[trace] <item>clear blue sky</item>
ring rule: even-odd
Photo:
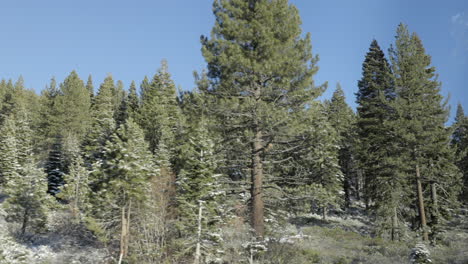
[[[17,78],[21,73],[28,88],[43,89],[53,75],[61,82],[69,72],[75,68],[84,80],[91,73],[97,88],[107,73],[112,73],[115,79],[121,79],[127,87],[132,80],[140,82],[145,75],[152,76],[164,58],[168,60],[170,71],[177,85],[186,90],[194,88],[193,71],[204,69],[205,63],[201,55],[199,36],[209,34],[214,20],[211,10],[212,0],[137,0],[133,1],[105,0],[92,1],[88,0],[17,0],[13,1],[2,1],[0,21],[0,78]],[[410,30],[418,33],[432,58],[442,81],[444,95],[451,94],[450,103],[455,110],[457,102],[461,102],[468,113],[468,0],[429,1],[421,0],[362,0],[358,1],[340,0],[291,0],[298,8],[303,21],[303,30],[312,34],[313,52],[320,55],[320,69],[316,77],[316,83],[329,82],[329,88],[324,97],[329,98],[337,82],[341,83],[350,104],[355,107],[354,96],[361,73],[361,65],[372,39],[376,38],[385,52],[394,39],[396,26],[401,22],[408,24]]]

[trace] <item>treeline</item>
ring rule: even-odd
[[[4,204],[10,221],[17,223],[21,234],[44,230],[48,215],[59,210],[69,210],[74,224],[83,225],[119,258],[131,263],[160,263],[168,259],[195,259],[200,262],[218,261],[223,256],[223,229],[250,222],[253,238],[260,240],[273,234],[288,216],[318,211],[325,219],[330,211],[335,212],[363,204],[376,223],[376,235],[393,240],[407,239],[408,232],[417,230],[423,240],[436,242],[445,222],[468,198],[468,120],[459,104],[455,122],[450,128],[446,126],[449,113],[447,103],[440,92],[441,84],[419,37],[402,24],[398,26],[395,40],[386,56],[374,39],[364,59],[356,96],[357,113],[346,104],[343,91],[338,84],[331,100],[322,102],[317,99],[326,89],[326,84],[314,85],[313,77],[317,72],[318,57],[312,54],[309,34],[302,37],[298,10],[286,0],[269,0],[255,1],[231,0],[214,2],[215,23],[211,36],[201,38],[202,52],[207,64],[207,71],[195,76],[197,89],[178,94],[165,61],[152,79],[145,77],[138,87],[133,81],[128,89],[109,74],[96,91],[91,76],[84,82],[74,70],[59,85],[54,78],[39,95],[24,88],[22,77],[16,82],[3,80],[0,84],[0,191],[8,197]]]

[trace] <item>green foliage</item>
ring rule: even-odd
[[[69,173],[63,176],[65,183],[62,187],[61,185],[60,193],[58,193],[57,197],[64,200],[68,202],[69,207],[73,215],[74,215],[78,221],[84,211],[85,213],[89,203],[88,199],[90,190],[89,189],[89,173],[84,166],[84,162],[82,157],[81,157],[80,153],[75,153],[70,166],[69,167]]]
[[[426,53],[420,38],[414,33],[410,34],[406,26],[401,23],[398,28],[394,47],[390,49],[391,58],[397,97],[392,105],[396,111],[398,118],[394,120],[400,148],[400,156],[405,157],[405,166],[402,171],[409,177],[407,186],[416,186],[416,178],[415,167],[420,166],[423,189],[430,189],[432,194],[437,194],[426,198],[429,202],[428,206],[429,224],[433,229],[433,235],[437,234],[441,216],[450,214],[447,212],[443,213],[442,210],[457,207],[457,199],[461,186],[461,175],[454,163],[455,159],[454,151],[450,146],[450,131],[444,127],[448,116],[447,103],[440,93],[442,85],[438,81],[435,67],[431,66],[431,58]],[[409,199],[416,200],[416,193],[411,191]]]
[[[0,158],[1,171],[5,181],[3,191],[8,196],[5,206],[5,210],[7,213],[7,219],[13,221],[21,223],[21,234],[24,235],[28,227],[33,227],[35,231],[39,230],[44,227],[47,213],[48,200],[46,176],[41,169],[36,167],[36,162],[32,155],[31,135],[25,116],[19,114],[15,118],[12,116],[5,120],[5,125],[2,129],[3,135],[1,139],[4,147],[1,149],[3,154]]]
[[[112,247],[119,241],[120,230],[122,223],[122,210],[128,213],[131,218],[126,220],[130,225],[130,229],[139,224],[132,220],[131,212],[145,205],[150,193],[149,183],[149,179],[153,177],[156,172],[152,155],[148,150],[148,145],[144,140],[143,132],[133,120],[129,118],[126,123],[122,124],[111,136],[105,145],[103,157],[99,167],[93,172],[92,183],[94,190],[90,194],[90,199],[91,205],[88,216],[88,223],[96,230],[101,240],[108,241]]]
[[[141,86],[142,100],[139,118],[139,123],[145,132],[145,139],[150,143],[150,150],[158,156],[158,159],[169,161],[173,157],[169,152],[167,157],[163,157],[167,151],[171,151],[174,147],[175,134],[180,118],[180,112],[176,98],[176,89],[174,84],[168,71],[167,62],[163,60],[161,67],[152,79],[151,83],[143,82]]]
[[[216,118],[216,133],[223,135],[223,150],[227,173],[233,180],[247,179],[247,172],[251,173],[252,222],[258,235],[263,236],[263,185],[277,185],[272,179],[285,180],[280,172],[286,170],[285,166],[292,165],[284,157],[302,147],[303,140],[300,139],[307,127],[300,123],[307,114],[306,107],[323,92],[324,86],[316,87],[312,78],[318,69],[316,65],[318,57],[312,55],[311,49],[310,34],[302,37],[300,18],[297,9],[285,0],[263,1],[251,1],[233,0],[231,1],[215,1],[213,7],[216,20],[210,38],[202,36],[202,53],[208,65],[208,83],[201,83],[200,89],[208,99],[209,112]]]
[[[457,110],[455,119],[455,123],[453,125],[452,144],[455,149],[457,162],[456,163],[459,169],[463,174],[463,190],[461,198],[465,203],[468,202],[468,119],[465,115],[462,107],[459,103]]]
[[[72,71],[63,82],[60,86],[60,90],[58,95],[55,99],[54,109],[58,119],[54,125],[54,128],[57,134],[65,138],[68,137],[75,137],[81,140],[84,136],[89,128],[91,119],[90,110],[91,104],[90,97],[88,93],[89,91],[85,86],[83,81],[79,77],[76,71]]]
[[[360,196],[355,193],[360,191],[356,187],[357,183],[359,180],[357,172],[356,150],[355,149],[357,139],[355,131],[355,115],[352,109],[347,104],[345,100],[345,96],[343,91],[338,83],[335,91],[330,101],[326,103],[326,110],[329,122],[336,131],[338,137],[339,151],[339,165],[344,177],[343,182],[343,189],[345,193],[345,207],[349,207],[351,202],[351,196],[353,192],[355,197]]]
[[[177,224],[178,231],[180,232],[185,247],[192,255],[196,242],[202,243],[202,256],[205,258],[216,253],[216,247],[221,240],[219,230],[223,215],[226,214],[222,199],[225,193],[220,182],[222,176],[216,173],[219,161],[215,154],[214,143],[210,138],[205,122],[201,122],[198,126],[190,130],[188,134],[186,143],[180,147],[181,170],[178,175],[177,182],[177,205],[179,220]],[[197,236],[198,222],[201,221],[201,236],[199,242]],[[199,213],[200,205],[202,208],[202,214],[200,219]]]

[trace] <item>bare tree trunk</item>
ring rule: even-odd
[[[391,236],[391,240],[394,241],[396,240],[398,224],[398,220],[397,209],[395,205],[393,208],[392,225]]]
[[[420,175],[419,164],[416,164],[416,175],[417,185],[418,203],[420,218],[421,225],[423,232],[423,239],[424,241],[428,241],[429,239],[427,230],[427,226],[426,219],[424,202],[422,186],[421,179]]]
[[[125,255],[123,256],[127,256],[128,255],[128,251],[130,238],[130,224],[131,210],[131,206],[132,204],[130,199],[127,212],[126,229],[125,246]]]
[[[264,206],[262,189],[263,171],[263,167],[261,154],[262,150],[262,135],[261,131],[255,131],[255,138],[253,143],[252,164],[251,177],[252,183],[251,187],[252,207],[252,225],[254,229],[256,234],[258,238],[263,238],[264,234]]]
[[[201,254],[200,249],[202,225],[202,201],[199,201],[199,208],[198,221],[198,225],[197,242],[195,256],[194,264],[199,264],[200,262],[200,258]]]
[[[327,208],[325,205],[322,209],[322,219],[325,221],[327,217]]]
[[[26,208],[24,209],[23,220],[21,230],[21,235],[24,236],[29,220],[29,212]]]
[[[123,257],[127,256],[126,255],[126,247],[127,233],[126,235],[128,228],[127,230],[127,226],[126,211],[125,206],[123,206],[121,210],[121,232],[120,245],[120,249],[119,264],[122,262]]]
[[[436,183],[431,183],[431,194],[433,209],[433,211],[431,215],[432,217],[431,222],[432,232],[431,236],[434,243],[435,243],[435,237],[437,236],[439,220],[439,212],[438,203],[437,188]]]

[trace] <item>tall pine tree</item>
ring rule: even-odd
[[[230,0],[228,1],[214,1],[213,9],[216,20],[210,39],[202,36],[202,52],[208,64],[208,77],[212,81],[205,93],[210,95],[215,102],[211,111],[220,118],[219,124],[225,135],[225,145],[236,143],[242,150],[232,167],[240,168],[239,173],[243,174],[243,168],[249,168],[251,181],[251,222],[257,236],[262,238],[265,234],[263,185],[266,172],[265,163],[274,162],[280,155],[272,149],[291,144],[290,149],[295,149],[292,145],[297,144],[291,124],[296,115],[303,114],[307,104],[321,93],[322,89],[314,86],[312,77],[317,71],[316,63],[318,58],[311,54],[310,34],[301,37],[300,19],[297,9],[285,0],[260,0],[256,1]]]
[[[427,222],[427,215],[431,215],[431,225],[435,235],[437,227],[442,201],[446,201],[445,205],[447,209],[454,205],[454,199],[458,194],[460,186],[460,174],[454,166],[453,154],[449,147],[450,131],[444,127],[448,116],[448,110],[440,92],[441,86],[437,79],[435,67],[431,66],[431,57],[427,55],[420,39],[415,33],[410,34],[406,26],[401,23],[397,29],[395,45],[391,47],[390,52],[393,72],[395,77],[395,83],[397,98],[394,105],[398,115],[396,122],[401,145],[405,152],[401,152],[401,156],[406,155],[407,159],[406,163],[407,167],[406,171],[409,181],[416,191],[411,197],[415,202],[414,208],[418,208],[419,218],[419,226],[422,231],[423,240],[429,240]],[[431,197],[425,197],[425,189],[431,189]],[[426,207],[429,201],[429,213]]]

